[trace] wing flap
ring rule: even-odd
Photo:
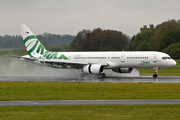
[[[107,63],[97,63],[99,62],[95,63],[85,62],[80,61],[68,60],[63,60],[65,59],[60,60],[52,59],[53,60],[42,59],[38,59],[38,61],[50,64],[59,65],[68,65],[74,68],[80,69],[81,68],[86,65],[93,64],[100,64],[105,66],[109,66],[108,65]]]
[[[108,63],[96,62],[92,62],[78,61],[72,60],[56,59],[39,59],[31,58],[31,57],[27,55],[23,56],[19,56],[7,54],[5,54],[6,56],[18,58],[30,61],[34,62],[32,61],[37,61],[37,60],[42,63],[53,65],[58,65],[62,66],[67,65],[71,66],[71,68],[81,69],[82,68],[86,65],[95,64],[100,64],[104,66],[108,66],[109,65]]]
[[[70,60],[59,60],[53,59],[55,60],[51,59],[53,60],[42,59],[38,59],[38,61],[48,63],[61,64],[70,64],[68,65],[73,64],[86,65],[90,63],[87,62],[81,62]]]

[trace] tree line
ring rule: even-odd
[[[172,58],[179,59],[180,57],[180,20],[169,20],[167,21],[162,23],[155,26],[151,24],[150,24],[148,28],[147,25],[144,25],[144,26],[140,28],[140,32],[132,37],[132,39],[130,43],[130,50],[137,51],[161,51],[166,53],[170,55]]]
[[[127,49],[128,45],[129,45],[128,41],[130,41],[130,40],[127,35],[123,34],[121,31],[109,30],[103,30],[99,28],[95,29],[93,31],[87,30],[80,31],[74,39],[72,43],[70,45],[69,50],[74,51],[121,51]]]
[[[47,33],[43,33],[45,34],[35,36],[41,41],[41,42],[45,47],[58,46],[69,44],[73,41],[74,37],[75,36],[69,35],[59,35]],[[24,47],[24,43],[22,37],[19,35],[12,35],[14,36],[7,35],[3,35],[5,36],[0,36],[0,50],[9,49],[22,49],[26,48]]]

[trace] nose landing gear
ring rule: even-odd
[[[153,74],[153,78],[157,78],[158,74],[157,76],[158,72],[158,69],[160,68],[157,67],[155,68],[154,69],[155,73]]]

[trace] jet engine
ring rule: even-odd
[[[111,70],[118,73],[131,73],[133,69],[134,68],[115,68]]]
[[[93,65],[88,65],[84,66],[82,70],[84,74],[85,73],[87,73],[90,74],[88,73],[93,74],[102,74],[104,71],[104,66],[99,64],[91,64]]]

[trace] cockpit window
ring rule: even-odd
[[[170,57],[162,57],[163,60],[170,59],[172,58]]]

